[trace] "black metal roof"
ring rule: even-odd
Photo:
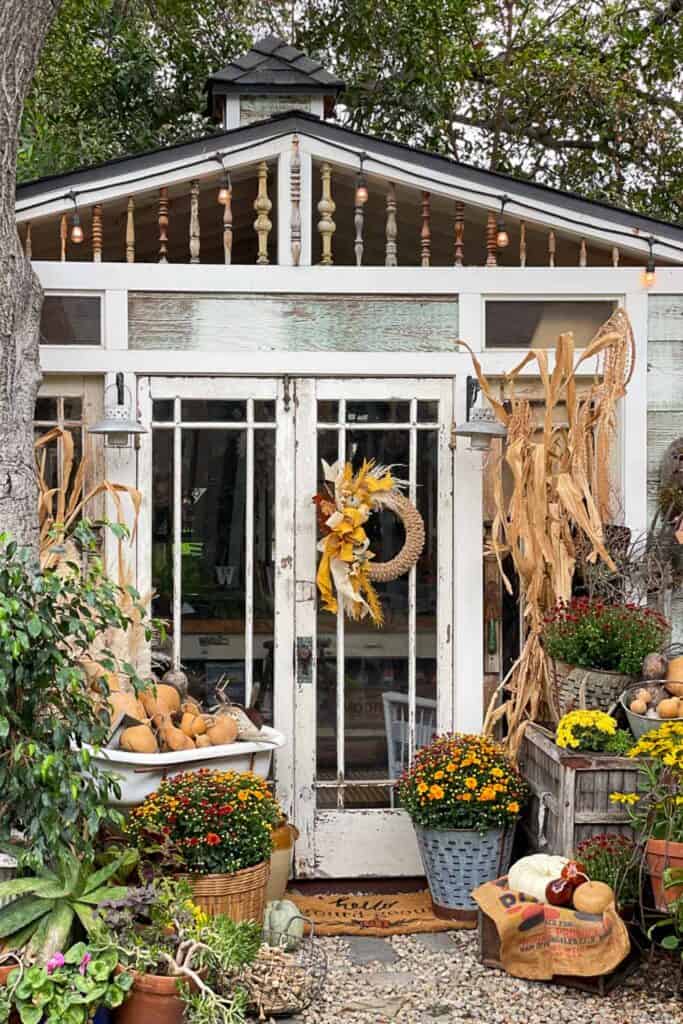
[[[627,231],[635,238],[643,239],[655,232],[662,241],[683,246],[683,227],[639,213],[542,184],[479,168],[411,146],[367,135],[297,110],[275,115],[265,120],[227,131],[219,131],[198,139],[134,155],[115,158],[101,164],[24,183],[17,187],[17,201],[25,201],[63,188],[65,196],[72,190],[87,203],[87,194],[98,190],[103,182],[118,171],[122,174],[128,173],[142,180],[145,176],[156,177],[166,163],[173,166],[182,160],[201,162],[225,146],[247,150],[263,140],[295,133],[335,144],[357,155],[361,152],[376,161],[387,163],[387,176],[391,176],[391,159],[411,165],[411,173],[428,183],[430,172],[459,178],[456,187],[482,194],[490,193],[493,200],[506,193],[512,202],[533,209],[535,203],[557,203],[559,198],[568,219],[578,221],[600,215],[617,230]]]
[[[210,76],[207,82],[210,106],[213,95],[268,92],[295,93],[305,92],[311,94],[336,95],[344,89],[344,82],[324,69],[319,61],[310,57],[277,36],[270,35],[256,41],[250,50]]]

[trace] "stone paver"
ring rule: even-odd
[[[388,940],[380,938],[367,936],[349,936],[344,939],[347,946],[347,954],[352,963],[361,966],[374,962],[387,963],[393,963],[398,959],[398,955]]]

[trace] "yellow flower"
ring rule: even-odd
[[[616,792],[611,794],[609,798],[611,802],[632,805],[638,802],[640,798],[637,793],[631,793],[625,794]]]
[[[468,802],[472,800],[472,794],[468,792],[469,793],[465,793],[458,795],[457,799],[461,801],[463,801]]]
[[[478,797],[478,800],[486,802],[491,801],[496,799],[496,791],[491,786],[485,786],[481,791]]]
[[[452,773],[456,771],[457,767],[453,762],[449,762],[446,766],[446,770],[448,773]]]
[[[238,798],[241,802],[245,802],[249,799],[250,791],[248,790],[240,790],[238,793]]]
[[[473,777],[469,777],[465,779],[465,785],[468,789],[473,790],[477,788],[477,780]]]
[[[430,799],[441,799],[444,795],[444,791],[441,786],[436,785],[432,785],[429,790]]]
[[[436,780],[440,780],[444,778],[444,771],[440,770],[438,770],[434,775],[434,779]]]
[[[519,802],[513,801],[507,805],[507,810],[514,814],[518,813],[520,809]]]
[[[491,771],[491,775],[496,778],[500,778],[504,776],[504,771],[498,767],[494,767]]]
[[[428,788],[429,788],[426,783],[422,782],[420,782],[417,787],[418,793],[421,794],[427,792]]]

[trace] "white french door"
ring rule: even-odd
[[[139,540],[139,586],[143,594],[154,590],[153,612],[169,622],[168,658],[185,666],[193,690],[210,701],[217,685],[227,680],[233,701],[257,704],[266,720],[287,735],[287,746],[278,754],[275,772],[278,795],[301,834],[295,851],[298,876],[415,875],[421,867],[409,819],[396,805],[392,782],[432,732],[453,725],[452,597],[453,537],[453,461],[449,443],[453,395],[452,379],[186,378],[150,377],[139,381],[139,411],[150,432],[143,436],[137,469],[144,498]],[[380,631],[367,622],[351,623],[317,609],[317,523],[312,498],[321,485],[320,462],[356,457],[394,465],[426,522],[426,545],[419,563],[404,578],[379,586],[386,622]],[[402,544],[402,529],[393,516],[381,514],[367,526],[374,550],[381,561],[390,558]]]

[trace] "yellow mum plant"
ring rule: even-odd
[[[563,716],[558,725],[556,733],[556,742],[558,746],[566,749],[609,753],[617,755],[625,755],[631,747],[633,742],[631,734],[618,728],[617,721],[611,716],[603,712],[594,710],[574,710]]]

